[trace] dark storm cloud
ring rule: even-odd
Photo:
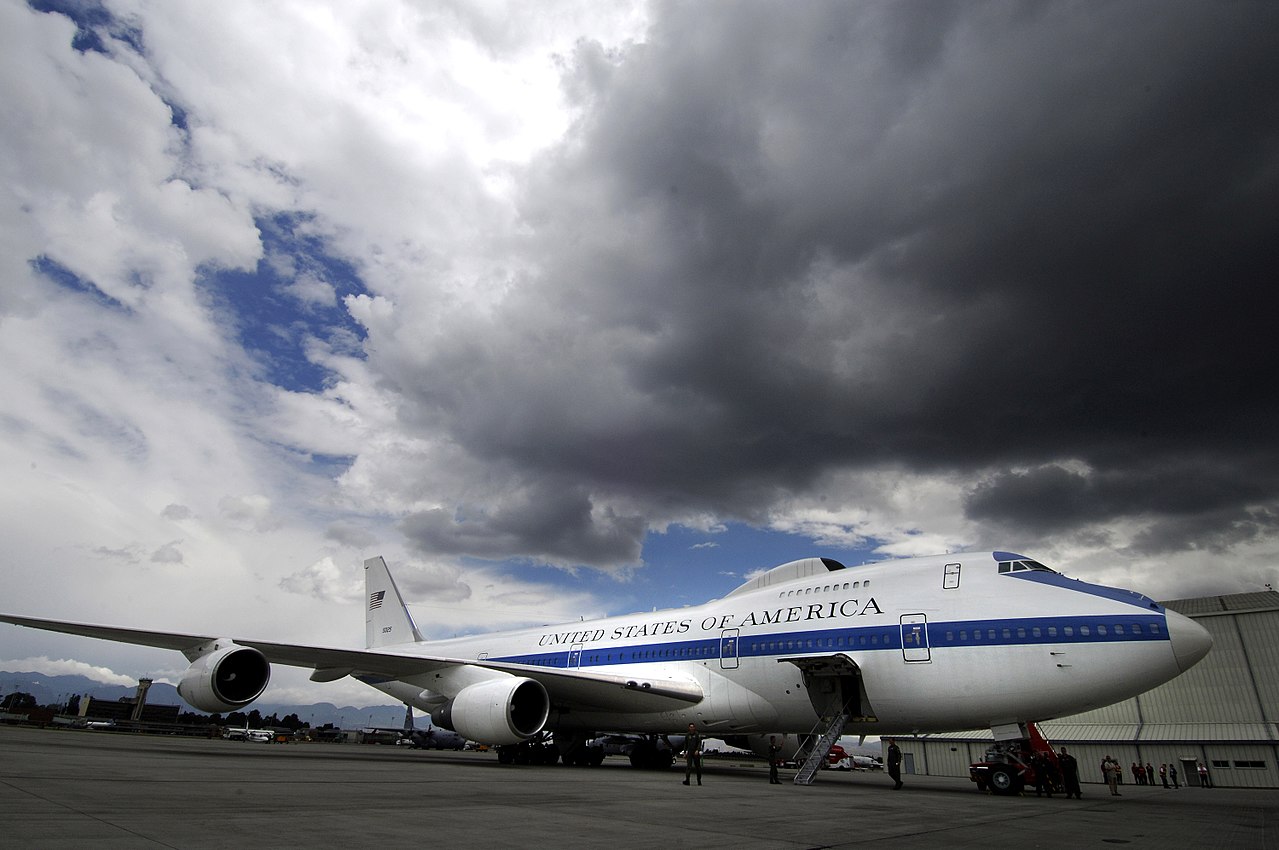
[[[1154,536],[1169,540],[1193,539],[1199,536],[1193,529],[1211,530],[1238,526],[1224,536],[1241,540],[1256,536],[1251,530],[1270,525],[1267,511],[1243,507],[1271,500],[1279,485],[1272,471],[1254,467],[1249,475],[1241,475],[1238,465],[1225,465],[1214,457],[1210,465],[1185,458],[1160,468],[1141,465],[1147,459],[1137,455],[1138,466],[1119,464],[1104,470],[1072,470],[1052,463],[1029,470],[1002,471],[976,484],[965,505],[969,517],[1041,535],[1060,532],[1123,515],[1161,517],[1167,526]],[[1147,549],[1155,543],[1147,539],[1139,548]]]
[[[586,560],[629,555],[642,522],[593,526],[591,498],[628,498],[650,518],[690,509],[750,519],[763,515],[782,493],[805,491],[823,472],[891,463],[919,471],[988,473],[966,507],[975,520],[1060,530],[1114,516],[1220,518],[1195,534],[1211,537],[1247,506],[1276,502],[1272,431],[1279,395],[1269,390],[1279,351],[1271,342],[1279,246],[1272,234],[1279,180],[1278,5],[1263,3],[878,4],[659,4],[648,43],[615,57],[582,45],[565,82],[582,111],[572,138],[528,175],[524,209],[541,273],[504,303],[490,326],[460,328],[419,389],[471,454],[510,461],[532,481],[551,474],[577,482],[571,506],[529,523],[513,508],[508,537],[558,540],[544,546]],[[452,516],[421,515],[405,525],[426,549],[485,546]],[[1083,461],[1090,475],[1065,472],[1063,461]]]
[[[561,489],[553,486],[543,486],[526,493],[517,493],[497,507],[467,508],[452,512],[437,509],[414,513],[402,521],[401,529],[420,551],[429,553],[463,554],[501,559],[516,551],[548,562],[604,565],[617,560],[638,561],[640,540],[645,529],[642,517],[623,517],[606,510],[592,517],[592,505],[587,493],[578,488]]]

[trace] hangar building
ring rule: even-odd
[[[1144,694],[1112,706],[1039,724],[1040,730],[1055,748],[1064,745],[1078,759],[1083,782],[1102,782],[1100,763],[1108,753],[1124,766],[1125,782],[1132,783],[1131,764],[1175,765],[1182,784],[1198,786],[1197,762],[1208,766],[1212,783],[1220,787],[1279,788],[1279,592],[1269,591],[1177,600],[1162,604],[1195,620],[1210,632],[1215,643],[1209,654],[1187,673]],[[980,761],[993,736],[989,730],[896,738],[903,753],[903,772],[944,776],[968,776],[968,764]]]

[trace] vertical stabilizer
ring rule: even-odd
[[[406,607],[383,558],[379,556],[365,560],[366,580],[366,648],[372,648],[423,640]]]

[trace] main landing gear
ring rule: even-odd
[[[670,768],[674,762],[674,750],[668,743],[656,737],[646,737],[635,742],[630,751],[629,756],[632,767],[641,769],[662,770]]]
[[[559,763],[570,766],[599,766],[604,758],[604,749],[598,746],[588,746],[585,738],[575,736],[567,738],[558,735],[554,740],[549,734],[544,733],[526,741],[512,745],[497,746],[499,764],[533,765],[551,765]]]

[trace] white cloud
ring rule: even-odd
[[[109,668],[71,659],[54,659],[44,656],[16,659],[0,659],[0,669],[18,672],[38,672],[50,676],[73,675],[81,676],[103,684],[133,686],[137,684],[137,679],[129,676],[116,673]]]

